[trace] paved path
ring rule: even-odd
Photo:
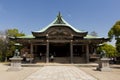
[[[96,79],[83,71],[74,66],[44,66],[44,67],[40,69],[36,72],[32,74],[25,79],[23,80],[98,80]]]

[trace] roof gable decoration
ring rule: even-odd
[[[60,11],[59,13],[55,20],[47,26],[42,29],[39,31],[33,31],[36,33],[41,33],[45,31],[49,28],[53,26],[58,26],[63,27],[61,26],[66,26],[74,30],[75,32],[80,33],[85,33],[85,31],[81,31],[77,29],[72,26],[62,18]]]
[[[63,20],[62,21],[62,17],[60,13],[60,11],[55,22],[53,23],[56,24],[65,24]]]

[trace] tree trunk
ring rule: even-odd
[[[7,62],[8,61],[6,56],[5,58],[5,62]]]

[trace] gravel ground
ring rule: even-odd
[[[23,80],[33,73],[37,71],[42,67],[39,66],[35,67],[31,66],[33,67],[22,67],[24,68],[20,71],[7,71],[10,66],[6,65],[4,64],[6,63],[0,63],[0,80]],[[120,65],[111,65],[111,71],[110,72],[106,72],[96,71],[96,67],[89,67],[91,66],[85,67],[78,67],[77,65],[78,68],[93,76],[99,80],[120,80]],[[56,67],[59,66],[58,64]]]
[[[35,72],[39,69],[42,67],[23,67],[22,70],[18,71],[7,71],[10,66],[0,63],[0,80],[23,80],[31,74]]]

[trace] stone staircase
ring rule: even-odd
[[[55,57],[55,58],[54,62],[59,63],[70,63],[70,57]],[[85,59],[84,59],[81,57],[73,57],[73,63],[85,63]]]
[[[52,62],[59,63],[70,63],[70,57],[54,57],[54,61]],[[85,59],[81,57],[73,57],[73,63],[78,63],[76,64],[81,63],[85,63]],[[42,57],[41,61],[38,56],[37,58],[36,56],[35,61],[36,62],[41,62],[46,63],[46,58],[44,57]],[[49,62],[51,62],[50,59]]]
[[[70,63],[70,61],[69,57],[55,57],[54,62],[59,63]]]

